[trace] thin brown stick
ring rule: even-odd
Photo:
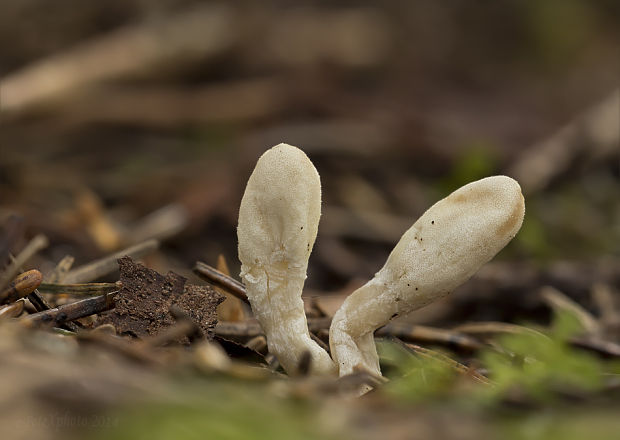
[[[39,286],[38,290],[44,293],[59,294],[88,295],[100,295],[109,293],[120,290],[123,284],[119,281],[115,283],[98,283],[76,284],[65,284],[43,283]]]
[[[233,339],[238,338],[245,338],[250,339],[260,335],[265,335],[258,321],[252,320],[247,320],[245,321],[219,321],[216,326],[215,330],[215,334],[224,338],[229,338]],[[328,329],[331,323],[331,318],[310,318],[308,321],[308,327],[310,332],[315,333],[322,329]]]
[[[14,318],[19,317],[24,310],[25,305],[25,301],[22,299],[11,304],[4,306],[0,307],[0,320],[7,318]]]
[[[33,290],[31,290],[27,297],[30,302],[38,312],[40,312],[51,309],[51,307],[48,303],[40,294],[36,288]],[[61,326],[73,332],[78,331],[79,323],[67,322]],[[18,264],[20,263],[19,259],[21,254],[17,258],[13,259],[13,262]],[[19,271],[25,271],[21,265],[17,267]],[[42,282],[38,278],[38,283]],[[33,273],[31,271],[24,273]]]
[[[620,344],[614,343],[616,342],[607,341],[590,337],[577,337],[571,339],[569,341],[572,346],[593,352],[607,358],[620,358]]]
[[[48,245],[48,239],[43,235],[39,234],[32,239],[26,246],[14,259],[9,265],[4,272],[0,274],[0,290],[4,289],[15,277],[20,272],[20,268],[33,256]]]
[[[220,287],[241,300],[249,304],[249,301],[247,297],[245,286],[240,282],[223,273],[203,262],[198,261],[195,265],[193,272],[200,277],[216,286]]]
[[[405,343],[404,345],[413,352],[422,357],[440,362],[450,366],[455,371],[461,374],[469,376],[481,383],[489,385],[491,382],[488,378],[463,364],[440,352],[422,347],[415,344]]]
[[[562,292],[551,286],[545,286],[540,289],[540,294],[544,302],[551,308],[556,311],[565,311],[571,313],[578,319],[580,323],[587,332],[593,334],[600,334],[601,330],[601,326],[597,319],[589,311]]]
[[[94,314],[100,313],[113,308],[115,304],[114,299],[115,293],[103,295],[60,306],[55,308],[33,314],[21,319],[24,323],[37,325],[38,324],[49,324],[58,325]]]
[[[103,258],[79,267],[67,273],[64,279],[64,283],[71,284],[86,283],[106,275],[112,272],[118,268],[117,260],[124,256],[129,256],[133,258],[139,258],[153,252],[158,248],[159,244],[157,240],[151,239],[125,249]]]
[[[457,348],[461,350],[470,351],[474,351],[478,350],[484,346],[479,340],[454,331],[437,328],[415,325],[389,324],[376,331],[375,336],[380,337],[396,337],[404,341],[411,342],[425,342],[439,344]],[[219,336],[226,338],[252,338],[264,334],[260,325],[257,321],[249,320],[248,321],[234,322],[221,321],[216,324],[215,333]],[[331,318],[326,317],[324,318],[308,318],[308,327],[310,332],[315,333],[321,330],[328,330],[331,324]]]
[[[421,342],[434,343],[469,351],[475,351],[480,349],[484,346],[480,341],[464,334],[449,330],[431,327],[416,325],[408,325],[391,323],[377,330],[374,336],[381,337],[386,337],[393,336],[407,342]]]
[[[452,328],[453,331],[461,333],[477,335],[484,334],[502,334],[506,333],[513,334],[528,334],[537,336],[548,339],[546,335],[538,331],[531,328],[514,324],[501,322],[489,321],[482,322],[473,322],[462,324]]]

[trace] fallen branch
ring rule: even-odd
[[[248,304],[250,303],[247,297],[245,287],[242,283],[210,266],[205,263],[198,261],[195,265],[193,272],[200,277],[214,285],[215,285],[224,289],[231,294]]]
[[[52,324],[56,326],[81,318],[109,310],[114,307],[114,299],[115,293],[103,295],[60,306],[55,308],[29,315],[21,319],[22,322],[32,325],[45,324]]]

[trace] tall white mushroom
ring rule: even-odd
[[[339,369],[340,376],[349,374],[359,367],[380,376],[379,361],[374,341],[373,332],[395,317],[420,308],[446,295],[469,278],[507,244],[516,234],[520,228],[524,217],[524,201],[518,182],[506,176],[493,176],[465,185],[428,209],[402,237],[388,258],[383,268],[366,284],[351,294],[334,316],[330,330],[330,341],[331,353]]]
[[[306,276],[308,260],[316,238],[321,210],[321,187],[318,173],[309,159],[300,149],[286,144],[279,144],[262,154],[248,182],[240,207],[238,229],[238,250],[241,263],[241,275],[254,313],[266,334],[269,351],[276,356],[283,368],[289,373],[296,372],[303,354],[308,351],[311,356],[310,372],[314,374],[335,374],[336,368],[328,353],[312,340],[309,333],[301,295]]]

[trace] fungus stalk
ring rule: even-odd
[[[238,229],[238,250],[241,263],[241,274],[253,312],[260,323],[266,335],[269,351],[276,356],[283,368],[290,374],[296,372],[303,354],[308,351],[311,356],[310,372],[314,374],[335,374],[336,368],[329,354],[310,338],[301,294],[306,277],[308,260],[316,238],[321,208],[321,191],[319,175],[308,157],[298,148],[285,144],[279,144],[262,155],[248,181],[240,207]]]
[[[469,278],[507,244],[516,234],[520,228],[524,217],[524,201],[518,182],[506,176],[493,176],[465,185],[431,207],[407,230],[391,253],[382,269],[366,284],[351,294],[334,316],[330,330],[330,345],[332,355],[341,375],[349,374],[361,368],[377,375],[381,374],[373,335],[375,330],[394,318],[420,308],[446,295]]]

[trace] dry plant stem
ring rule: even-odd
[[[148,239],[155,239],[163,241],[177,234],[187,226],[189,215],[187,209],[181,205],[176,204],[170,204],[158,209],[139,220],[137,224],[133,225],[126,236],[130,237],[132,243],[138,243]]]
[[[231,322],[221,321],[217,323],[215,331],[216,334],[223,337],[238,338],[251,338],[265,334],[259,322],[251,320],[250,321],[238,322]],[[329,328],[331,322],[331,318],[317,318],[315,319],[308,319],[307,321],[309,332],[316,332],[320,330]]]
[[[484,345],[479,340],[453,330],[422,326],[391,323],[378,329],[376,333],[376,337],[394,337],[407,342],[422,342],[443,345],[466,352],[472,352],[481,349]],[[265,335],[258,322],[254,321],[233,322],[225,321],[218,321],[214,332],[219,336],[224,338],[248,340]],[[328,330],[331,323],[331,318],[311,318],[307,320],[310,334]]]
[[[223,288],[214,285],[214,289],[219,293],[225,297],[225,300],[218,306],[217,311],[218,320],[237,321],[242,321],[247,319],[246,307],[244,306],[243,301],[231,294]],[[217,270],[226,275],[231,275],[225,258],[223,254],[219,254],[217,261]]]
[[[77,284],[63,284],[43,283],[40,285],[38,290],[44,293],[59,294],[90,295],[100,295],[120,290],[122,288],[122,284],[120,281],[115,283],[99,283]]]
[[[600,324],[607,333],[611,330],[613,332],[615,328],[620,332],[620,304],[616,305],[615,296],[615,290],[608,284],[597,282],[591,287],[591,296],[600,314]]]
[[[8,284],[19,272],[21,267],[33,256],[48,245],[48,239],[43,235],[36,235],[8,266],[5,271],[0,274],[0,289],[4,289]]]
[[[214,268],[206,263],[198,261],[195,265],[193,272],[200,277],[214,285],[222,288],[236,297],[248,304],[250,304],[247,295],[245,286],[240,282]]]
[[[30,294],[40,285],[43,278],[41,273],[37,270],[31,270],[18,275],[0,294],[0,304],[13,302]]]
[[[24,310],[25,303],[26,302],[22,299],[11,304],[1,307],[0,308],[0,320],[7,318],[14,318],[19,317]]]
[[[306,276],[308,260],[317,235],[321,201],[320,177],[308,157],[298,148],[285,144],[279,144],[262,155],[248,181],[240,207],[238,228],[239,258],[242,264],[241,273],[253,311],[265,332],[270,353],[275,355],[288,374],[296,374],[303,352],[309,351],[312,358],[310,370],[313,374],[333,374],[336,368],[330,357],[310,336],[301,296]]]
[[[357,368],[363,368],[376,375],[380,375],[379,361],[374,341],[374,331],[395,317],[420,308],[446,295],[468,279],[510,241],[520,228],[524,214],[524,200],[517,182],[505,176],[493,176],[466,185],[434,205],[405,233],[388,258],[384,266],[373,279],[349,296],[335,315],[330,330],[330,343],[332,355],[339,368],[340,375],[350,374]]]
[[[593,334],[601,334],[601,327],[597,319],[588,311],[583,307],[567,296],[562,292],[555,288],[550,286],[546,286],[541,289],[540,294],[549,307],[557,311],[566,311],[572,314],[578,319],[580,323],[587,332]]]
[[[620,138],[620,130],[618,122],[618,103],[620,99],[620,89],[615,89],[602,100],[573,119],[550,137],[530,147],[510,169],[510,173],[518,179],[529,194],[543,190],[559,175],[567,170],[578,157],[589,160],[617,155]]]
[[[486,321],[484,322],[476,322],[466,323],[453,328],[452,331],[468,334],[477,335],[511,334],[525,334],[534,335],[542,338],[549,339],[548,336],[538,331],[528,327],[514,324],[501,322]]]
[[[36,288],[30,292],[27,296],[28,299],[37,311],[47,310],[51,308],[45,299],[41,296]],[[71,330],[74,330],[74,324],[68,324]],[[23,272],[25,270],[20,266],[18,269]],[[14,258],[13,261],[17,261]],[[40,279],[38,282],[40,283]]]
[[[28,299],[37,311],[42,311],[50,309],[51,307],[48,303],[39,293],[37,289],[36,288],[33,292],[28,295]]]
[[[159,241],[152,239],[125,249],[108,256],[72,270],[67,273],[63,281],[68,284],[72,284],[85,283],[101,277],[110,273],[118,269],[118,265],[117,260],[124,256],[129,256],[136,259],[140,258],[153,252],[159,247]]]
[[[409,325],[391,323],[378,329],[375,334],[378,337],[395,337],[407,341],[425,342],[437,344],[460,349],[458,350],[474,352],[480,349],[484,346],[479,340],[455,331],[418,325],[411,326]]]
[[[425,358],[434,360],[449,365],[452,369],[461,374],[469,376],[478,382],[489,385],[491,381],[483,375],[468,367],[439,352],[432,350],[414,344],[406,343],[405,346],[418,355]]]
[[[114,307],[114,293],[108,294],[86,299],[73,303],[64,305],[51,309],[33,314],[23,318],[22,321],[27,324],[50,324],[57,325],[88,316],[106,311]]]
[[[614,358],[620,358],[620,344],[614,342],[588,337],[579,337],[573,338],[568,341],[575,347],[587,350],[602,355],[603,357]]]
[[[56,266],[51,273],[44,277],[44,281],[47,283],[60,283],[64,281],[64,278],[71,268],[74,262],[74,257],[70,255],[67,255],[61,259],[61,260]]]

